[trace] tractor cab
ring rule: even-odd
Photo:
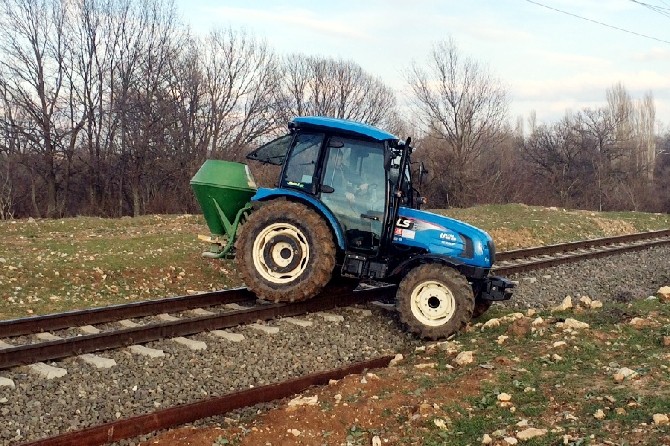
[[[289,127],[289,133],[260,147],[248,155],[248,159],[282,166],[277,187],[291,193],[295,197],[310,202],[315,201],[328,210],[326,216],[337,233],[341,234],[341,250],[368,257],[377,257],[380,253],[384,232],[391,186],[389,182],[390,163],[384,161],[393,158],[392,149],[398,141],[392,135],[358,123],[350,123],[349,127],[342,127],[342,121],[337,120],[337,128],[330,118],[308,118],[296,118]]]

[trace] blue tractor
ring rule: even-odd
[[[390,133],[362,123],[325,117],[297,117],[288,124],[288,133],[256,149],[246,157],[251,160],[280,166],[281,171],[275,188],[257,188],[245,164],[207,161],[191,181],[213,236],[209,239],[215,248],[203,254],[210,257],[235,257],[245,284],[260,298],[276,302],[300,301],[316,296],[334,277],[397,284],[396,305],[401,320],[410,331],[428,339],[444,338],[458,331],[472,319],[487,310],[492,302],[510,299],[513,282],[489,274],[495,259],[495,248],[492,239],[485,231],[455,219],[420,210],[423,199],[418,195],[410,167],[413,148]],[[422,163],[418,177],[426,173]]]

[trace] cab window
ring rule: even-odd
[[[316,184],[315,177],[317,164],[321,147],[325,136],[323,133],[311,133],[301,132],[296,135],[285,166],[281,182],[282,186],[287,187],[296,188],[310,193],[314,193]]]
[[[247,155],[246,158],[252,160],[259,161],[263,163],[275,165],[281,165],[283,164],[290,145],[294,135],[292,134],[287,134],[269,142],[261,146]]]

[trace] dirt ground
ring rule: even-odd
[[[437,375],[444,372],[431,367],[435,363],[425,363],[427,368],[410,370],[396,367],[373,371],[359,375],[351,375],[335,383],[306,392],[303,397],[318,397],[316,405],[288,406],[288,400],[279,407],[261,416],[249,423],[232,424],[226,427],[193,428],[187,427],[168,432],[144,444],[148,445],[168,446],[177,445],[210,446],[214,444],[232,444],[244,446],[271,445],[276,446],[287,445],[370,445],[376,435],[382,444],[412,444],[404,442],[403,433],[410,429],[421,429],[427,420],[441,420],[449,424],[449,414],[444,411],[441,404],[446,401],[461,402],[465,396],[472,396],[478,394],[481,382],[489,376],[490,372],[483,369],[476,370],[456,387],[448,386],[436,386],[424,392],[417,392],[415,380],[423,378],[434,380]]]

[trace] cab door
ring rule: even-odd
[[[384,143],[377,141],[368,141],[342,137],[331,137],[327,145],[324,169],[321,178],[320,199],[331,211],[337,219],[345,236],[347,250],[358,251],[368,254],[376,254],[380,246],[386,207],[387,185],[384,164]]]

